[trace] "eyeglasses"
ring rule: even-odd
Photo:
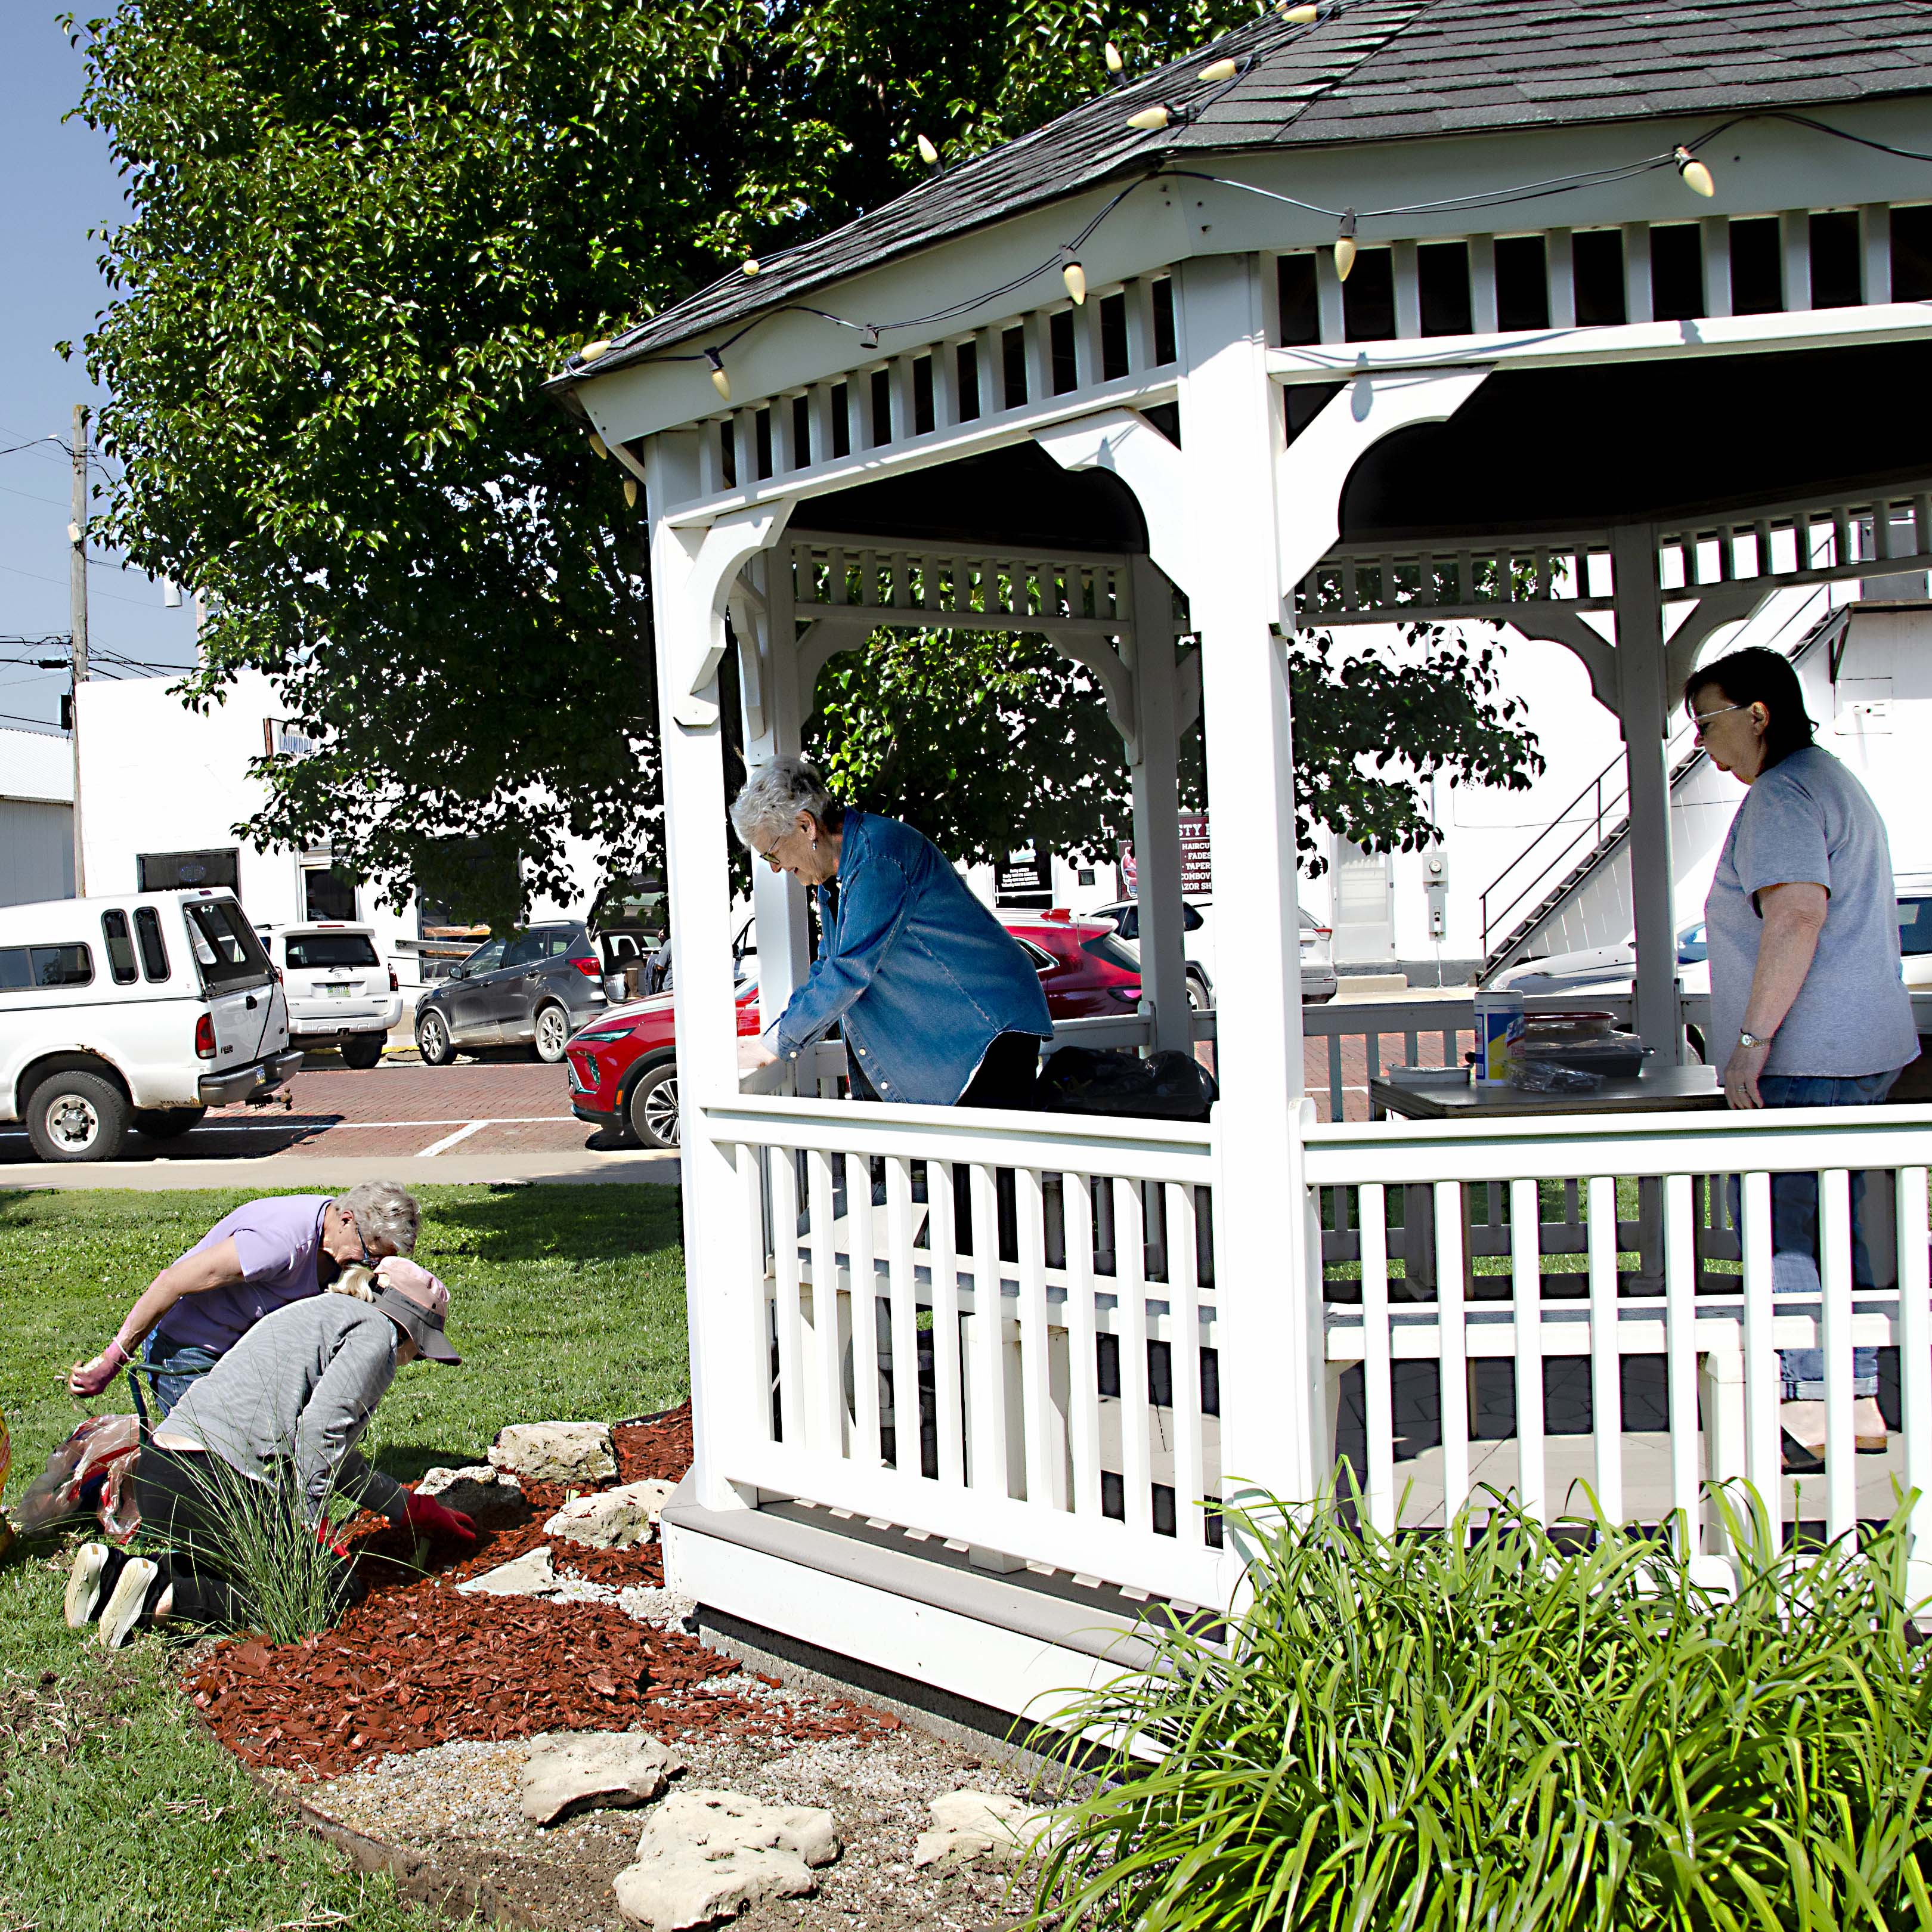
[[[1691,720],[1694,728],[1694,741],[1702,742],[1706,735],[1706,726],[1715,718],[1732,712],[1749,710],[1749,704],[1730,706],[1703,715],[1692,714]]]

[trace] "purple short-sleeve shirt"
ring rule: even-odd
[[[225,1216],[180,1258],[234,1240],[244,1277],[243,1282],[184,1296],[164,1316],[154,1332],[157,1354],[195,1346],[219,1356],[233,1346],[254,1323],[282,1306],[320,1293],[322,1287],[318,1268],[324,1213],[334,1196],[318,1195],[274,1197],[248,1203]]]

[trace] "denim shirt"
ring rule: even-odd
[[[1024,952],[930,841],[904,823],[848,808],[844,815],[836,902],[826,886],[818,888],[823,934],[822,953],[767,1035],[772,1052],[789,1060],[841,1019],[848,1052],[860,1060],[880,1100],[904,1103],[952,1105],[961,1097],[992,1042],[1005,1031],[1050,1038],[1053,1028],[1036,971]]]

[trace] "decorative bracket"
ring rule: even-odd
[[[1069,472],[1094,468],[1118,476],[1136,497],[1148,527],[1150,556],[1174,583],[1183,583],[1186,554],[1181,452],[1142,416],[1132,410],[1112,409],[1034,431],[1034,440]]]
[[[726,614],[743,565],[750,557],[776,544],[782,535],[797,500],[784,498],[720,517],[706,526],[672,531],[661,526],[686,560],[684,584],[678,588],[694,633],[680,639],[668,698],[674,717],[679,724],[700,728],[717,722],[717,699],[710,694],[727,644]]]

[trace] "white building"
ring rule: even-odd
[[[379,886],[356,884],[336,869],[329,850],[268,850],[247,842],[235,830],[265,802],[266,786],[250,774],[250,763],[269,749],[291,748],[273,685],[260,674],[244,674],[230,688],[224,702],[200,715],[184,706],[168,678],[83,683],[80,709],[85,860],[88,890],[95,893],[148,890],[187,885],[228,885],[256,924],[283,924],[311,920],[362,920],[374,927],[378,947],[396,968],[406,994],[423,982],[417,949],[423,934],[422,904],[411,894],[400,910],[382,902]],[[591,848],[582,844],[570,853],[576,888],[567,904],[538,898],[530,908],[533,920],[587,914],[601,874]]]
[[[0,904],[16,904],[73,896],[74,887],[73,859],[73,770],[70,742],[64,736],[0,728]]]

